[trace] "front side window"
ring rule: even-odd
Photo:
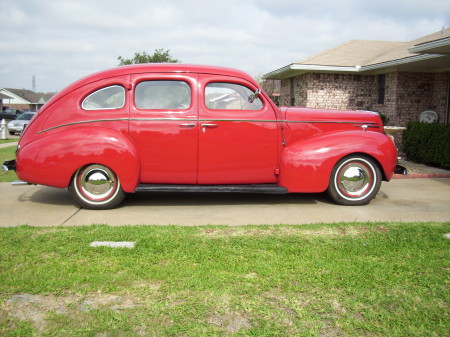
[[[114,109],[118,109],[122,108],[125,104],[125,89],[121,86],[117,85],[113,85],[98,90],[92,93],[85,98],[82,103],[82,108],[86,110],[97,110]]]
[[[185,81],[163,80],[153,80],[141,82],[136,86],[135,93],[135,104],[137,108],[142,109],[188,109],[191,104],[191,92],[190,87]]]
[[[205,104],[207,108],[217,110],[262,110],[263,104],[260,98],[255,98],[255,93],[245,86],[233,83],[216,82],[214,83],[209,83],[205,89]]]

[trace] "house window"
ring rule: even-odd
[[[385,91],[386,87],[385,86],[386,76],[385,74],[382,74],[378,75],[378,104],[384,104],[385,102]]]
[[[296,78],[292,77],[290,79],[290,106],[295,106],[295,79]]]

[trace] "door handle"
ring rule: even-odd
[[[182,128],[192,128],[196,126],[196,123],[185,123],[178,125]]]
[[[202,128],[202,132],[204,133],[206,132],[206,128],[214,128],[218,127],[218,124],[211,123],[207,123],[205,124],[201,124]]]

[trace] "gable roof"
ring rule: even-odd
[[[10,99],[14,97],[12,97],[2,93],[0,93],[0,99]]]
[[[30,90],[22,89],[5,88],[1,90],[4,95],[10,96],[11,97],[7,97],[11,99],[17,98],[21,99],[27,102],[27,104],[43,104],[47,102],[54,94],[55,93],[37,93]]]
[[[276,79],[288,78],[299,74],[313,71],[318,72],[340,72],[349,73],[374,71],[385,72],[404,69],[406,71],[430,71],[430,67],[437,69],[450,68],[450,59],[449,55],[435,54],[430,51],[432,47],[439,47],[438,51],[446,50],[450,45],[450,27],[441,31],[407,42],[374,41],[368,40],[352,40],[327,50],[264,75],[265,78]],[[407,68],[403,65],[410,64]],[[431,64],[428,60],[433,60]],[[415,63],[413,67],[410,63]],[[421,49],[417,48],[422,45]]]
[[[403,43],[399,42],[376,41],[360,40],[352,40],[327,50],[303,60],[296,62],[296,64],[313,65],[333,66],[350,67],[358,65],[362,66],[368,64],[372,60],[385,54],[395,48],[399,47]]]

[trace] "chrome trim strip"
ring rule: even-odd
[[[352,124],[356,127],[361,127],[362,125],[366,125],[370,128],[381,128],[377,123],[370,122],[370,123],[347,121],[296,121],[280,120],[258,119],[208,119],[186,118],[169,118],[117,118],[92,120],[88,120],[69,123],[67,123],[51,127],[37,132],[39,134],[59,128],[74,125],[81,124],[85,124],[99,122],[122,121],[156,121],[197,122],[247,122],[270,123],[282,122],[286,123],[301,124]]]
[[[39,134],[59,128],[72,125],[83,124],[98,122],[117,121],[125,121],[130,120],[127,118],[118,118],[114,119],[104,119],[92,120],[80,121],[76,122],[68,123],[63,124],[48,128],[37,132]]]
[[[291,121],[283,120],[280,122],[293,123],[302,123],[321,124],[355,124],[355,126],[359,126],[367,124],[368,125],[378,125],[378,124],[373,122],[365,123],[367,122],[343,121]]]
[[[175,117],[173,118],[170,117],[166,118],[129,118],[129,121],[183,121],[196,122],[199,120],[196,118],[179,118]]]
[[[262,120],[256,119],[199,119],[199,122],[278,122],[278,120],[268,120],[260,119]]]

